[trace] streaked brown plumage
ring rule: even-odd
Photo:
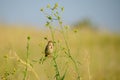
[[[45,52],[45,57],[46,57],[51,54],[53,53],[53,42],[52,41],[48,41],[48,44],[46,45]]]

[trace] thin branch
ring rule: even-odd
[[[14,58],[18,60],[16,61],[18,61],[24,65],[31,69],[31,70],[35,76],[37,80],[40,80],[38,75],[35,71],[31,66],[29,63],[27,63],[20,58],[15,52],[14,55],[16,57],[8,57],[10,58]]]

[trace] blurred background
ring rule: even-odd
[[[5,70],[9,73],[13,71],[14,67],[17,69],[15,75],[6,77],[11,80],[17,80],[15,79],[21,80],[23,76],[22,72],[20,71],[23,71],[23,66],[22,69],[20,65],[17,61],[13,60],[15,59],[6,61],[3,56],[4,56],[10,53],[17,53],[20,58],[24,60],[26,60],[26,52],[27,36],[31,36],[30,45],[30,62],[34,59],[38,59],[44,55],[44,49],[47,42],[43,39],[46,37],[50,40],[51,40],[50,32],[45,26],[46,19],[44,15],[40,12],[40,8],[44,7],[48,4],[54,5],[57,1],[60,6],[64,6],[65,9],[62,15],[63,23],[66,25],[70,25],[70,27],[68,31],[66,31],[68,43],[69,43],[72,55],[75,59],[79,61],[82,65],[79,65],[80,74],[82,79],[80,80],[120,80],[120,0],[0,0],[0,56],[0,77],[5,75]],[[44,67],[43,66],[32,63],[34,66],[35,71],[39,74],[39,77],[43,80],[48,80],[48,76],[52,76],[51,71],[54,73],[54,68],[49,71],[48,62],[46,62]],[[75,80],[75,72],[73,68],[71,63],[70,62],[71,68],[70,66],[67,74],[65,80]],[[63,38],[59,31],[60,30],[55,30],[55,35],[56,41],[59,41],[61,46],[65,47]],[[30,72],[29,72],[31,76],[31,80],[35,80],[34,75]],[[45,70],[40,68],[47,68],[46,70]],[[67,60],[63,58],[64,62],[65,61]],[[60,61],[58,58],[58,62],[60,63]],[[63,67],[63,64],[59,65]]]
[[[22,0],[18,1],[14,0],[8,1],[10,0],[0,0],[0,23],[7,24],[20,24],[32,25],[38,27],[42,27],[46,21],[45,17],[43,15],[40,11],[41,6],[42,7],[45,7],[48,3],[52,5],[57,2],[60,3],[58,4],[65,7],[65,10],[62,16],[63,18],[64,23],[67,24],[72,25],[76,23],[76,22],[80,22],[85,19],[87,18],[88,19],[94,24],[101,29],[103,29],[114,32],[119,32],[120,28],[120,1],[118,0],[83,0],[48,0],[34,0],[36,1],[30,0]]]

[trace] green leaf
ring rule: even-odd
[[[54,14],[55,17],[57,17],[57,14]]]
[[[44,8],[41,8],[40,11],[43,12],[44,10]]]
[[[61,80],[64,80],[65,77],[67,72],[67,69],[66,69],[63,76],[62,75]]]
[[[57,16],[59,13],[57,10],[56,12]]]
[[[52,20],[52,16],[48,16],[46,17],[50,20]]]
[[[48,27],[50,24],[51,23],[47,21],[45,25],[46,26]]]
[[[28,36],[27,39],[30,40],[30,36]]]
[[[48,38],[46,37],[43,38],[46,40],[48,40]]]
[[[51,9],[54,10],[58,8],[58,3],[55,3],[54,7]]]
[[[47,8],[50,8],[51,7],[49,3],[47,6]]]
[[[46,57],[41,57],[39,60],[39,64],[43,64],[46,59]]]
[[[32,62],[31,64],[30,62],[30,66],[33,68]]]
[[[61,18],[62,17],[58,16],[57,19],[60,20]]]
[[[62,7],[61,9],[62,13],[64,11],[64,7]]]

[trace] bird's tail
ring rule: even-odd
[[[45,58],[46,57],[49,55],[45,54]]]

